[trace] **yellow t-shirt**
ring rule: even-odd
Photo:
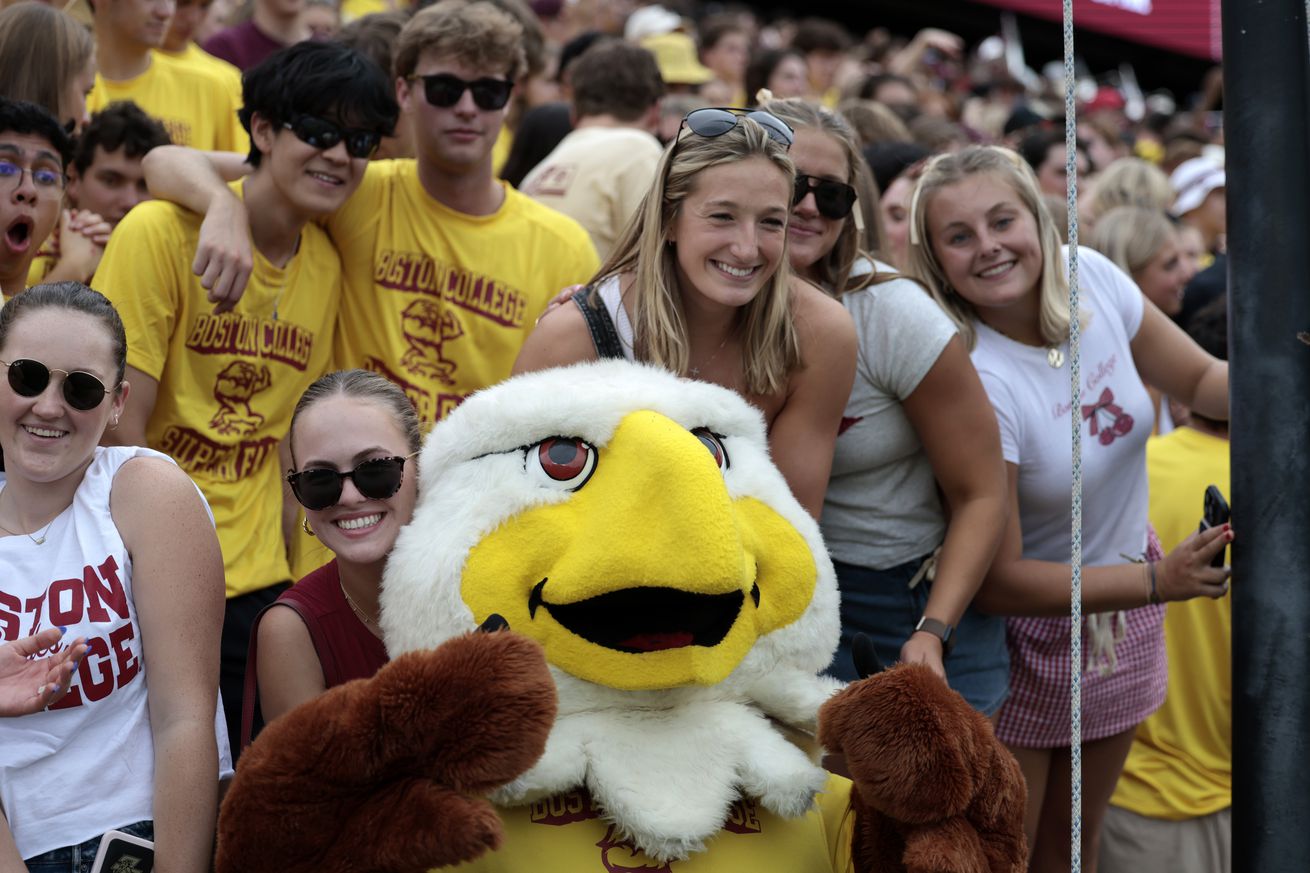
[[[1231,676],[1231,593],[1217,600],[1202,598],[1168,604],[1164,626],[1169,664],[1168,689],[1164,704],[1139,727],[1111,803],[1145,817],[1177,821],[1211,814],[1232,805]],[[1146,446],[1151,519],[1167,552],[1197,529],[1203,510],[1203,490],[1212,483],[1229,494],[1230,466],[1229,442],[1184,426],[1164,436],[1151,438]]]
[[[421,185],[414,160],[371,161],[359,190],[328,221],[328,230],[341,255],[346,281],[338,325],[334,362],[337,367],[364,367],[385,375],[405,390],[424,421],[440,420],[466,396],[506,378],[525,339],[553,296],[568,285],[588,281],[600,264],[587,232],[579,224],[504,185],[505,199],[500,209],[488,216],[470,216],[451,210],[429,196]]]
[[[58,224],[48,238],[44,241],[30,264],[27,279],[27,288],[42,283],[58,263],[60,255],[60,249],[59,240],[60,230]]]
[[[343,0],[340,7],[341,20],[344,25],[371,14],[384,12],[406,7],[408,3],[397,3],[392,0]]]
[[[181,52],[165,52],[161,50],[157,52],[182,64],[206,71],[220,79],[232,94],[235,107],[240,108],[243,103],[241,70],[228,62],[206,52],[194,42],[189,42]]]
[[[467,873],[508,873],[530,869],[542,873],[610,873],[628,871],[647,873],[735,873],[758,870],[782,870],[810,873],[851,870],[850,851],[854,816],[849,803],[850,782],[842,777],[830,776],[824,792],[819,795],[815,808],[799,819],[781,819],[750,800],[735,801],[723,830],[708,842],[706,850],[685,860],[658,864],[616,833],[615,826],[605,821],[587,794],[578,790],[524,807],[499,810],[504,825],[505,839],[500,849],[473,862],[450,868]]]
[[[236,115],[241,104],[239,89],[234,95],[230,81],[204,67],[157,52],[152,52],[150,65],[144,73],[130,80],[110,81],[97,74],[94,87],[87,99],[88,112],[96,112],[117,101],[132,100],[146,113],[163,122],[174,143],[199,149],[249,153],[249,140]]]
[[[299,250],[285,268],[277,268],[256,252],[254,272],[235,311],[215,316],[192,266],[201,217],[164,201],[149,201],[134,208],[115,229],[97,272],[97,287],[114,303],[124,322],[128,340],[127,364],[159,380],[156,403],[147,427],[148,446],[171,455],[201,488],[213,512],[224,557],[228,597],[245,594],[291,578],[281,528],[282,496],[278,444],[287,433],[293,408],[304,390],[328,368],[342,276],[338,256],[322,229],[312,225],[302,228]],[[231,189],[241,195],[242,182],[234,182]]]
[[[492,156],[493,172],[498,178],[512,150],[514,134],[507,125],[503,124],[493,145]]]

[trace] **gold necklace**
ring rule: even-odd
[[[724,338],[709,358],[705,361],[703,366],[707,368],[713,363],[717,356],[724,348],[729,338],[731,338],[736,329],[732,330]],[[701,373],[701,367],[690,365],[688,371],[689,375],[693,378],[699,378]]]
[[[345,587],[343,581],[339,578],[339,586],[349,606],[366,628],[377,637],[381,638],[380,628],[376,619],[370,617],[363,611],[353,599]]]
[[[31,533],[20,533],[0,525],[0,530],[13,536],[17,536],[21,535],[25,536],[36,545],[40,546],[44,544],[48,533],[55,519],[52,519],[41,532],[39,536],[35,536]]]

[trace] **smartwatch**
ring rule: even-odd
[[[926,632],[938,637],[941,641],[944,655],[949,655],[955,644],[955,628],[951,625],[923,615],[915,627],[914,632]]]

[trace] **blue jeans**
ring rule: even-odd
[[[913,631],[927,604],[932,583],[924,579],[913,590],[907,586],[923,562],[922,558],[881,571],[834,561],[840,592],[841,636],[839,648],[827,672],[836,678],[851,681],[857,678],[850,650],[852,637],[861,632],[870,636],[882,665],[889,666],[899,661],[901,648]],[[955,631],[956,644],[944,664],[950,686],[962,695],[971,706],[989,716],[999,709],[1009,690],[1009,659],[1003,617],[985,615],[969,606]]]
[[[29,873],[89,873],[94,862],[101,840],[101,835],[79,844],[55,849],[25,860]],[[153,840],[153,821],[141,821],[132,824],[115,828],[119,831],[147,839]]]

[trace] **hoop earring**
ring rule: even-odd
[[[301,525],[304,532],[311,537],[316,537],[315,532],[309,527],[307,519],[303,518]]]

